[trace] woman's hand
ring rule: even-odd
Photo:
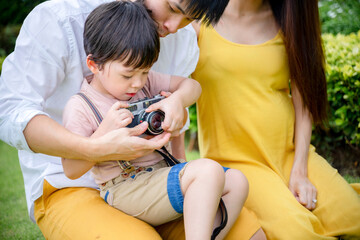
[[[299,175],[301,174],[292,173],[290,177],[289,184],[289,188],[290,190],[293,194],[298,202],[308,209],[311,210],[315,209],[317,200],[317,190],[315,186],[311,183],[309,179],[305,176]]]
[[[162,110],[165,114],[165,118],[162,124],[162,129],[167,132],[171,133],[172,137],[174,137],[178,136],[181,129],[184,125],[184,106],[182,106],[180,99],[168,92],[161,91],[161,95],[166,97],[166,98],[160,101],[149,106],[146,110],[146,112],[151,112],[157,110]]]

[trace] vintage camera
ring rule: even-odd
[[[127,127],[133,127],[145,121],[148,122],[148,128],[145,133],[145,134],[152,135],[157,135],[162,133],[163,131],[161,124],[164,120],[165,116],[164,112],[159,110],[151,112],[145,112],[146,109],[152,104],[158,102],[166,97],[159,95],[157,95],[150,99],[146,97],[130,104],[127,108],[134,116],[133,120],[132,121]]]

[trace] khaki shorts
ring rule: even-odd
[[[146,222],[154,226],[160,225],[178,218],[182,216],[183,208],[183,197],[180,186],[180,179],[187,163],[178,164],[172,167],[168,167],[165,161],[163,160],[153,166],[141,168],[136,171],[115,178],[100,186],[100,196],[110,205],[129,215],[133,216]]]

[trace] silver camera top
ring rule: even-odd
[[[148,98],[146,97],[137,101],[133,102],[128,105],[130,106],[126,108],[135,115],[144,110],[154,103],[158,102],[163,99],[165,98],[165,97],[158,94],[152,98]]]

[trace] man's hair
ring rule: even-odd
[[[185,12],[194,19],[197,20],[202,20],[203,23],[208,24],[215,24],[218,22],[222,15],[229,1],[230,0],[180,0],[180,2],[185,1],[187,2],[186,7]]]
[[[84,30],[84,48],[87,55],[90,55],[90,59],[94,61],[101,69],[106,62],[111,61],[118,60],[123,62],[125,66],[137,68],[150,68],[156,61],[158,57],[160,49],[160,43],[156,25],[149,15],[143,4],[138,2],[122,1],[113,1],[113,2],[102,4],[93,10],[86,19]]]

